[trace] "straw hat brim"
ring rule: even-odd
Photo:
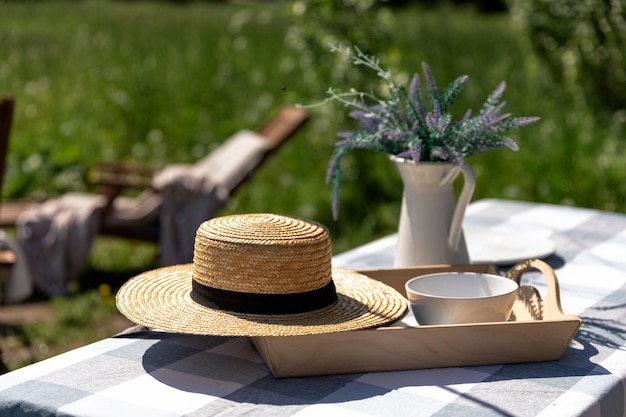
[[[161,268],[142,273],[126,282],[117,293],[116,300],[119,311],[133,322],[154,329],[180,333],[225,336],[282,336],[315,334],[355,330],[383,326],[401,319],[408,310],[408,301],[393,288],[359,273],[345,269],[333,268],[332,275],[336,288],[338,301],[330,306],[309,312],[293,314],[251,314],[220,310],[209,302],[200,303],[191,293],[192,285],[192,263]]]

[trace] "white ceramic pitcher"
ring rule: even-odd
[[[417,162],[392,156],[391,160],[395,162],[403,181],[404,187],[398,234],[398,242],[394,267],[404,267],[422,265],[451,264],[469,264],[469,257],[462,229],[462,225],[466,209],[471,199],[475,186],[475,176],[471,167],[439,162]],[[465,181],[457,203],[454,193],[453,183],[461,171]]]

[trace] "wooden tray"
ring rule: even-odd
[[[511,318],[508,322],[426,326],[408,326],[400,322],[387,327],[357,331],[300,336],[256,337],[250,338],[275,377],[286,377],[447,367],[514,363],[559,360],[583,321],[576,316],[564,314],[561,308],[558,280],[553,270],[544,262],[537,260],[529,260],[515,266],[505,274],[519,283],[524,272],[535,268],[542,272],[547,282],[547,290],[544,301],[533,286],[521,285]],[[442,266],[415,268],[368,270],[359,272],[386,283],[404,294],[404,283],[412,277],[436,272],[455,271],[497,273],[497,269],[490,265],[469,265],[456,267]]]

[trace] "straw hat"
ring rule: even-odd
[[[385,325],[402,318],[406,312],[408,304],[405,298],[391,287],[356,272],[331,266],[331,248],[328,230],[322,225],[301,219],[270,214],[249,214],[219,217],[204,222],[196,232],[193,263],[160,268],[140,274],[124,284],[116,296],[118,310],[135,323],[162,330],[183,333],[230,336],[274,336],[299,335],[354,330]]]

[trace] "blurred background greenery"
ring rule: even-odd
[[[541,116],[541,122],[511,134],[521,147],[518,153],[505,149],[468,159],[478,175],[474,198],[505,198],[589,207],[626,213],[625,159],[626,100],[624,0],[399,1],[341,0],[229,1],[0,1],[0,92],[11,92],[18,100],[2,199],[43,198],[91,188],[86,180],[89,167],[100,161],[119,161],[157,168],[170,163],[193,163],[238,129],[253,128],[282,104],[317,102],[325,98],[327,87],[373,89],[376,81],[331,54],[327,45],[349,42],[378,57],[402,80],[408,80],[426,60],[442,87],[463,73],[471,79],[456,105],[460,114],[470,107],[476,110],[501,80],[507,81],[506,110],[517,116]],[[323,181],[337,131],[352,126],[344,108],[328,105],[312,109],[312,120],[241,189],[222,213],[269,212],[313,218],[329,227],[335,254],[396,231],[402,188],[394,167],[383,155],[355,152],[345,158],[346,175],[338,221],[332,220],[329,188]],[[136,271],[154,267],[156,247],[110,239],[98,239],[77,293],[104,286],[113,288]]]

